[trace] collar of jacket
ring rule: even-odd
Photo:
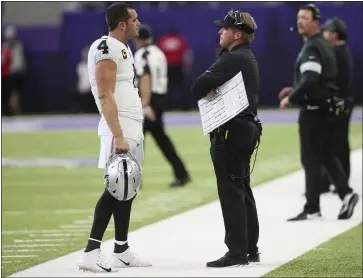
[[[239,49],[243,48],[247,49],[250,48],[250,45],[246,43],[243,43],[239,44],[233,47],[230,51],[230,52],[235,51]]]

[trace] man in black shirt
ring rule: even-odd
[[[301,150],[301,160],[305,171],[306,193],[306,202],[303,212],[287,221],[295,221],[321,218],[320,207],[321,169],[324,167],[336,186],[339,196],[343,203],[337,219],[347,219],[351,217],[358,200],[358,195],[349,187],[347,178],[342,167],[334,155],[333,148],[333,134],[337,119],[336,113],[339,113],[339,103],[335,100],[338,93],[338,88],[335,84],[337,75],[337,67],[333,51],[326,40],[321,36],[319,28],[320,20],[320,10],[314,5],[310,4],[300,8],[297,18],[298,30],[305,42],[297,58],[295,69],[294,87],[290,90],[283,90],[280,94],[280,108],[285,109],[290,103],[300,105],[299,127]]]
[[[351,83],[353,76],[353,59],[349,49],[346,43],[347,37],[347,28],[344,22],[335,16],[333,19],[329,19],[323,26],[323,34],[325,38],[333,48],[337,64],[338,72],[337,82],[336,83],[339,88],[339,92],[338,96],[344,100],[344,112],[337,123],[336,130],[334,136],[335,140],[334,149],[335,154],[339,159],[346,174],[349,180],[350,174],[350,157],[349,134],[349,125],[353,107],[353,92],[351,88]],[[325,173],[322,185],[322,191],[324,192],[329,191],[330,181],[327,175]]]
[[[218,193],[225,225],[225,242],[229,250],[221,259],[207,263],[207,267],[226,267],[246,264],[260,260],[257,245],[259,234],[259,226],[257,212],[254,198],[250,184],[250,159],[260,138],[262,128],[257,116],[259,85],[259,72],[257,62],[249,45],[254,40],[254,33],[257,26],[254,20],[250,14],[231,10],[223,20],[214,21],[215,26],[221,27],[219,32],[221,45],[223,49],[221,55],[209,69],[198,77],[192,86],[192,94],[201,98],[214,93],[216,88],[222,85],[241,71],[243,78],[249,103],[249,107],[227,122],[210,133],[211,146],[210,151],[217,180]]]

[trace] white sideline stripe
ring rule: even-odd
[[[254,188],[254,192],[260,219],[260,246],[262,265],[252,265],[240,268],[216,269],[208,269],[204,266],[207,261],[216,259],[223,255],[227,250],[224,244],[224,226],[219,202],[215,202],[142,228],[129,234],[129,241],[132,251],[153,263],[153,268],[126,268],[117,273],[107,274],[108,277],[196,277],[200,276],[205,277],[259,277],[316,247],[320,244],[362,222],[362,203],[360,199],[352,219],[341,221],[337,220],[337,215],[342,204],[337,196],[326,194],[321,197],[321,207],[325,221],[314,221],[294,223],[286,222],[286,218],[293,216],[301,211],[305,200],[302,194],[304,190],[304,172],[300,171]],[[77,265],[81,250],[12,275],[18,277],[49,277],[53,276],[72,277],[101,277],[105,274],[85,273],[79,271]],[[352,153],[352,162],[351,185],[361,196],[362,190],[362,150]],[[111,254],[113,247],[113,239],[103,243],[102,247],[107,256]]]
[[[16,261],[2,261],[2,264],[14,263],[18,263],[23,262],[18,260]]]
[[[40,255],[4,255],[6,256],[2,256],[2,258],[28,258],[33,257],[37,257]]]
[[[14,241],[15,243],[19,243],[36,242],[56,242],[67,241],[70,239],[26,239],[28,240],[15,239]]]

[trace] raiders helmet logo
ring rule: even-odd
[[[125,60],[127,58],[127,54],[125,49],[122,50],[122,55]]]

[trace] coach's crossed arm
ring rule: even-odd
[[[118,116],[117,106],[114,97],[114,93],[116,81],[116,74],[117,66],[115,62],[111,60],[100,60],[96,65],[96,70],[95,74],[98,94],[100,101],[103,115],[114,137],[114,141],[115,151],[117,153],[122,152],[120,153],[129,152],[129,147],[123,135]]]

